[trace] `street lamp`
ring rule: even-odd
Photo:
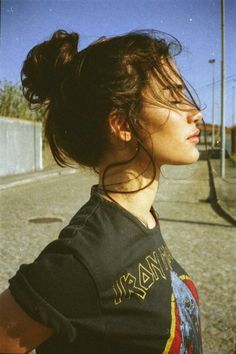
[[[211,138],[212,146],[212,151],[214,150],[215,142],[215,122],[214,118],[215,114],[214,110],[215,102],[215,59],[211,59],[208,61],[210,64],[214,64],[211,66],[213,67],[212,76],[212,140]]]

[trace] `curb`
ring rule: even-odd
[[[53,169],[45,171],[44,170],[32,173],[32,174],[27,173],[25,174],[20,175],[13,177],[15,176],[10,176],[8,180],[6,176],[6,182],[1,182],[0,180],[0,191],[22,185],[30,183],[34,181],[36,181],[51,177],[62,175],[66,175],[73,174],[77,172],[77,169],[67,168],[56,168],[58,169]]]
[[[224,203],[219,197],[219,193],[217,193],[217,190],[214,176],[213,172],[213,168],[210,159],[207,159],[208,163],[209,171],[210,183],[212,187],[211,198],[210,197],[213,208],[214,207],[215,207],[217,212],[221,214],[225,219],[234,225],[236,225],[236,216],[231,213],[224,204]]]

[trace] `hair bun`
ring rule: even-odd
[[[56,91],[62,81],[68,73],[68,70],[77,52],[79,36],[77,33],[69,33],[63,30],[57,30],[53,35],[50,40],[41,43],[32,48],[29,52],[23,64],[21,72],[21,79],[23,87],[23,94],[30,103],[42,103],[51,98],[54,91]]]

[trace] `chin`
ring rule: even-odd
[[[197,162],[199,160],[200,154],[198,150],[197,149],[187,158],[186,158],[185,162],[181,163],[184,164],[191,164]]]
[[[171,154],[170,152],[168,157],[166,156],[162,156],[160,159],[160,155],[156,157],[157,165],[159,168],[164,165],[185,165],[192,164],[198,161],[200,156],[200,154],[197,148],[193,148],[195,149],[188,149],[186,152],[186,149],[176,152],[175,156],[173,153],[171,160],[169,157]]]
[[[185,165],[192,164],[198,161],[200,154],[198,150],[196,149],[195,151],[191,153],[185,154],[182,155],[181,158],[178,158],[163,162],[164,163],[159,164],[160,166],[165,165]]]

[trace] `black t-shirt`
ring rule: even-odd
[[[58,239],[49,244],[32,264],[21,266],[14,277],[9,280],[11,292],[21,307],[34,319],[54,329],[54,334],[37,348],[37,354],[119,354],[123,353],[136,354],[168,354],[202,354],[197,290],[188,275],[172,256],[162,237],[159,225],[152,229],[148,229],[135,217],[119,205],[103,198],[98,192],[97,187],[93,187],[90,200],[84,205],[61,232]]]

